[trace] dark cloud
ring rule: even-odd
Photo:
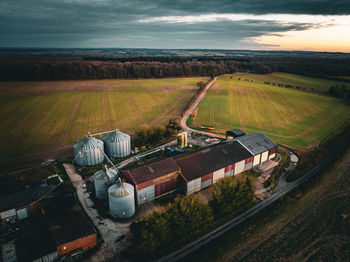
[[[242,40],[267,34],[278,34],[289,31],[300,30],[322,26],[317,24],[296,22],[290,23],[280,23],[276,21],[249,20],[245,21],[215,21],[192,24],[159,22],[141,23],[140,20],[163,16],[171,16],[230,13],[265,14],[277,13],[294,14],[350,14],[350,1],[316,1],[312,0],[300,1],[295,0],[283,1],[241,0],[237,1],[227,0],[214,1],[210,0],[193,1],[181,0],[176,1],[154,0],[145,1],[135,0],[25,0],[0,0],[0,46],[10,46],[23,47],[27,46],[40,47],[148,47],[171,48],[252,48],[257,47],[254,43],[249,46]]]
[[[267,0],[220,0],[216,1],[208,0],[200,0],[202,1],[194,0],[190,1],[184,0],[177,1],[157,0],[155,2],[161,9],[183,12],[196,12],[235,13],[264,14],[280,13],[285,14],[310,14],[333,15],[341,15],[350,14],[350,1],[346,0]]]

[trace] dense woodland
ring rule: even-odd
[[[253,57],[245,58],[231,57],[149,57],[127,57],[119,58],[97,57],[68,58],[66,57],[42,59],[40,57],[35,59],[11,59],[7,57],[0,60],[0,80],[74,80],[83,79],[144,78],[180,77],[187,76],[213,76],[227,73],[242,72],[265,73],[276,71],[323,77],[350,76],[350,59],[310,58],[276,57],[269,58]]]

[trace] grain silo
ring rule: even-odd
[[[188,137],[187,132],[181,132],[180,135],[179,133],[177,138],[178,146],[181,148],[186,147],[188,146],[187,135]]]
[[[85,137],[74,144],[74,158],[76,163],[81,166],[92,166],[103,163],[104,158],[104,153],[103,155],[104,146],[102,141],[93,137],[89,134]]]
[[[106,165],[105,168],[98,171],[93,175],[95,189],[96,197],[96,198],[101,199],[107,199],[108,197],[108,186],[111,181],[117,176],[118,172],[118,171],[113,168],[109,168],[109,170]]]
[[[124,157],[130,155],[131,149],[130,136],[117,130],[115,130],[110,133],[103,138],[104,143],[105,151],[108,156],[112,158],[119,158]]]
[[[123,182],[119,179],[118,183],[117,183],[113,185],[108,189],[109,205],[109,209],[111,214],[116,217],[121,218],[128,218],[132,216],[135,212],[134,188],[134,186],[128,183]]]

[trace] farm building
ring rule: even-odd
[[[253,165],[254,166],[255,166],[266,161],[266,160],[274,158],[276,155],[277,149],[277,145],[264,135],[265,134],[260,133],[256,133],[235,138],[231,141],[237,141],[243,146],[254,156]]]
[[[151,201],[155,198],[168,193],[177,189],[178,185],[178,178],[180,173],[180,169],[176,163],[171,157],[167,159],[163,160],[139,167],[131,170],[127,170],[121,171],[122,175],[134,185],[136,193],[136,200],[139,205],[146,202]]]
[[[31,188],[22,190],[11,194],[0,197],[0,218],[3,223],[12,222],[24,219],[28,217],[33,210],[30,209],[35,205],[35,201],[50,191],[53,187],[46,184],[42,184],[41,186]]]
[[[229,176],[235,175],[252,168],[252,167],[275,157],[278,146],[263,134],[254,134],[241,136],[235,138],[216,145],[211,146],[191,154],[167,159],[156,162],[133,169],[120,171],[121,173],[130,183],[134,185],[136,194],[136,200],[139,205],[152,200],[157,197],[164,195],[178,189],[187,194],[193,193],[209,186],[215,183],[220,179]]]
[[[48,226],[49,231],[55,245],[59,257],[67,256],[68,257],[80,255],[84,252],[96,246],[97,244],[97,233],[90,221],[81,208],[75,201],[73,195],[63,192],[57,198],[56,196],[43,200],[42,203],[43,213],[45,214],[44,219]]]
[[[229,137],[233,138],[240,137],[240,136],[244,136],[246,134],[243,130],[239,129],[230,129],[232,130],[227,130],[226,133],[226,139],[231,138]]]
[[[228,143],[222,144],[216,146],[210,147],[192,154],[176,159],[175,160],[181,170],[182,178],[184,179],[180,179],[180,185],[186,194],[190,194],[217,182],[220,179],[226,176],[232,176],[252,167],[245,164],[252,162],[252,157],[250,153],[236,141],[233,141]]]
[[[16,246],[18,258],[18,261],[58,261],[57,249],[53,239],[51,235],[47,224],[43,215],[39,214],[38,215],[34,215],[20,223],[19,227],[21,231],[21,235],[16,239]]]

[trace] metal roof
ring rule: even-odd
[[[32,202],[36,200],[49,191],[52,187],[45,184],[42,184],[44,185],[23,190],[10,194],[0,197],[0,211],[3,211],[8,210],[14,208],[18,208],[23,207],[30,204]]]
[[[96,148],[100,148],[103,146],[103,142],[100,140],[95,138],[90,135],[87,136],[75,143],[74,147],[78,149],[78,151],[85,151],[92,150]]]
[[[121,142],[130,140],[130,136],[127,134],[123,133],[120,131],[116,129],[116,130],[110,133],[103,138],[103,142],[104,141],[107,143],[119,143]]]
[[[230,129],[232,130],[227,130],[226,133],[226,135],[234,136],[234,137],[238,136],[242,136],[246,134],[245,133],[243,130],[239,129]]]
[[[176,163],[178,164],[181,169],[181,173],[185,178],[188,181],[198,178],[213,172],[232,164],[236,163],[252,156],[252,154],[247,150],[239,143],[235,141],[231,141],[226,143],[213,146],[207,148],[186,156],[175,159]]]
[[[16,211],[15,209],[9,209],[11,210],[4,211],[0,213],[0,216],[2,220],[12,217],[17,216]]]
[[[256,155],[278,146],[276,144],[262,133],[254,133],[256,134],[251,134],[235,138],[229,141],[237,141],[241,144],[254,155]]]
[[[96,234],[95,230],[92,224],[79,205],[75,203],[71,207],[70,203],[75,200],[70,196],[65,196],[53,197],[46,200],[43,204],[43,208],[45,212],[45,219],[48,225],[49,230],[52,237],[56,245],[59,245],[70,242],[89,235]],[[68,203],[65,205],[61,204],[63,203]]]
[[[140,184],[147,181],[164,176],[168,174],[180,171],[180,169],[172,158],[168,158],[163,160],[148,164],[131,170],[125,170],[121,172],[124,173],[128,173],[128,174],[131,178],[135,184]]]
[[[47,224],[45,220],[43,215],[35,215],[21,221],[19,225],[21,234],[20,237],[16,239],[16,244],[18,259],[18,261],[36,261],[37,258],[39,262],[40,261],[51,261],[49,260],[39,259],[50,254],[54,257],[58,256],[57,255],[57,248],[53,239],[51,235]]]
[[[115,184],[115,188],[111,188],[114,189],[110,191],[109,194],[115,197],[124,197],[134,193],[134,188],[131,184],[124,182],[119,183]]]
[[[118,171],[113,168],[114,167],[109,168],[108,169],[106,165],[105,168],[97,171],[94,175],[94,178],[98,180],[107,180],[112,179],[116,176],[118,175]]]

